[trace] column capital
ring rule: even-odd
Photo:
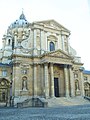
[[[68,68],[73,70],[73,69],[72,65],[68,65]]]
[[[55,63],[51,62],[50,61],[50,65],[53,65]]]
[[[72,65],[68,64],[64,64],[64,68],[72,68]]]
[[[44,64],[44,66],[48,65],[48,62],[42,63]]]
[[[64,64],[64,68],[67,68],[69,66],[66,64]]]
[[[31,64],[34,66],[35,66],[39,65],[36,63]]]

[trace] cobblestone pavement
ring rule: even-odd
[[[21,108],[23,109],[19,108],[0,108],[0,120],[90,120],[90,103],[89,105],[85,105],[73,106],[60,106],[56,108]]]

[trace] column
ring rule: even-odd
[[[73,74],[72,67],[73,66],[69,66],[69,68],[70,80],[71,92],[71,97],[74,97],[75,95],[75,83]]]
[[[84,96],[85,96],[84,91],[84,81],[83,74],[83,70],[79,71],[81,72],[81,95]]]
[[[69,79],[68,72],[67,65],[64,65],[64,69],[65,79],[66,91],[66,97],[69,97]]]
[[[44,75],[45,87],[45,97],[48,98],[49,96],[49,89],[48,76],[48,64],[46,62],[44,65]]]
[[[50,63],[50,68],[51,72],[50,76],[51,74],[51,97],[54,97],[54,81],[53,68],[53,63]]]
[[[42,96],[44,96],[44,68],[42,63],[41,65],[41,84]]]
[[[33,85],[33,91],[34,97],[37,96],[37,70],[36,66],[37,68],[36,64],[34,64],[33,73],[34,71],[33,75],[33,79],[34,77],[33,82],[34,82]]]

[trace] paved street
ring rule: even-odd
[[[22,108],[24,109],[18,108],[0,108],[0,120],[90,120],[90,105],[82,105],[78,106],[60,106],[56,108]]]

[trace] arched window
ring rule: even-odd
[[[50,42],[50,51],[54,51],[55,49],[55,44],[52,42]]]

